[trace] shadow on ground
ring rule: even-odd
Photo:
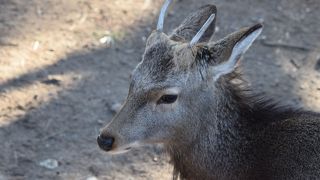
[[[136,150],[125,155],[114,157],[107,156],[98,149],[95,140],[100,128],[113,118],[109,107],[115,102],[121,102],[125,97],[128,87],[128,78],[131,71],[140,60],[144,47],[143,36],[147,36],[150,32],[150,27],[154,27],[156,17],[152,17],[143,23],[132,25],[136,31],[122,42],[117,42],[115,48],[100,48],[80,49],[68,55],[54,64],[28,73],[0,84],[0,92],[9,91],[26,87],[36,83],[44,84],[49,88],[60,88],[48,102],[43,102],[41,106],[24,109],[27,114],[18,118],[8,125],[0,128],[0,136],[3,142],[0,146],[0,171],[6,176],[19,179],[82,178],[92,175],[108,179],[116,178],[124,179],[130,176],[142,179],[150,177],[150,172],[155,173],[167,164],[167,159],[154,160],[159,154],[158,149],[149,148],[142,150]],[[219,12],[217,21],[219,30],[216,35],[217,39],[240,27],[253,24],[258,21],[264,21],[265,27],[262,38],[258,40],[246,56],[244,63],[244,70],[254,88],[288,104],[305,105],[299,91],[301,75],[307,71],[318,75],[313,65],[317,62],[316,55],[309,55],[320,53],[316,48],[317,44],[312,40],[320,38],[320,23],[319,19],[320,15],[313,3],[309,1],[305,5],[312,13],[306,14],[301,24],[299,17],[294,16],[296,12],[302,13],[299,1],[283,0],[279,2],[241,0],[233,1],[216,1]],[[185,15],[193,9],[210,1],[199,1],[183,0],[176,2],[174,7],[166,22],[167,29],[171,28],[178,24]],[[56,159],[59,163],[59,167],[53,170],[40,167],[38,163],[46,159]],[[72,83],[68,86],[63,86],[63,79],[53,80],[55,75],[67,75],[71,74]],[[297,50],[295,46],[307,47],[306,50]],[[285,49],[281,44],[293,45]],[[297,62],[299,68],[292,65],[292,61]],[[320,81],[316,80],[316,84],[310,87],[317,87]]]

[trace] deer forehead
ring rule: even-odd
[[[174,67],[166,67],[168,68],[160,67],[163,65],[149,65],[143,61],[138,64],[132,75],[132,79],[130,85],[130,90],[132,93],[139,92],[147,92],[151,90],[164,90],[173,87],[180,87],[183,85],[182,80],[186,78],[181,73],[181,72],[174,70]]]
[[[155,32],[151,34],[148,40],[145,52],[142,60],[135,69],[132,74],[132,81],[130,87],[132,92],[137,92],[146,91],[149,89],[164,89],[170,87],[178,87],[184,86],[189,76],[192,71],[192,66],[195,61],[195,56],[196,52],[195,48],[191,48],[188,43],[182,42],[178,42],[170,40],[165,34]]]

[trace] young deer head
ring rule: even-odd
[[[220,100],[224,98],[224,91],[229,91],[224,83],[226,76],[234,71],[242,54],[245,52],[262,31],[262,24],[257,24],[248,28],[244,28],[227,36],[219,41],[215,42],[210,40],[215,28],[216,7],[213,5],[207,5],[192,13],[169,35],[162,32],[165,12],[171,1],[167,1],[161,10],[157,30],[153,31],[147,40],[146,47],[142,60],[137,66],[133,72],[128,95],[126,100],[121,110],[107,126],[102,131],[97,140],[100,147],[104,150],[113,153],[125,152],[131,148],[152,143],[159,143],[167,145],[176,141],[182,141],[186,143],[195,139],[197,129],[203,126],[202,120],[212,117],[212,123],[214,123],[213,114],[218,114],[221,112],[215,112],[213,106],[219,106]]]

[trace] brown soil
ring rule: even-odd
[[[111,156],[99,150],[96,143],[96,137],[100,128],[110,121],[113,115],[111,106],[124,100],[128,87],[128,78],[131,71],[139,61],[144,50],[145,39],[154,28],[162,1],[140,0],[120,0],[108,1],[92,0],[88,1],[82,0],[67,1],[59,0],[31,0],[27,1],[13,0],[0,0],[0,137],[0,179],[84,179],[94,177],[101,179],[170,179],[172,168],[168,163],[168,157],[161,152],[161,148],[152,146],[144,148],[140,148],[119,156]],[[277,1],[263,0],[227,0],[223,1],[195,0],[176,0],[165,21],[166,32],[179,24],[188,13],[199,7],[208,3],[216,4],[218,8],[216,40],[243,26],[248,26],[261,21],[265,26],[262,36],[247,53],[242,63],[244,73],[254,89],[285,104],[299,106],[316,111],[320,111],[320,4],[318,0],[281,0]],[[48,169],[39,164],[46,159],[54,159],[58,161],[58,168]],[[103,37],[111,39],[111,43],[101,43]]]

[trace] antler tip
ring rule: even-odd
[[[172,1],[173,0],[166,0],[161,9],[158,21],[157,28],[158,31],[162,31],[163,30],[164,18],[167,10]]]

